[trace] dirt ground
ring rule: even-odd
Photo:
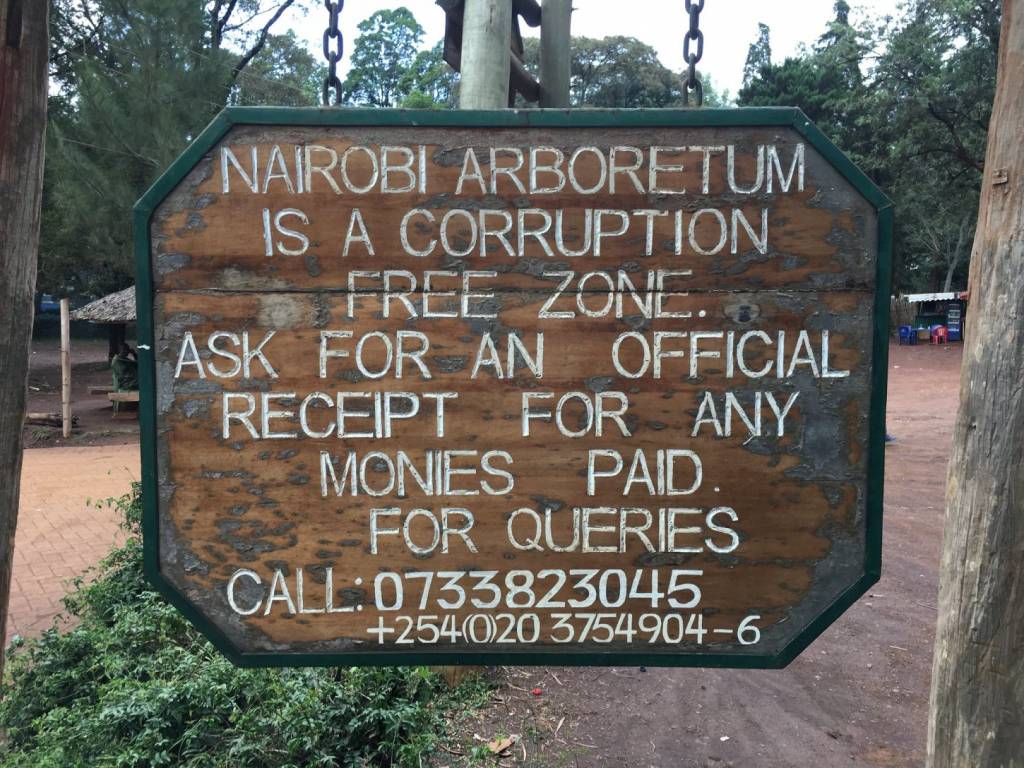
[[[66,445],[80,446],[93,445],[138,444],[138,419],[133,405],[122,406],[118,417],[114,420],[110,400],[104,395],[89,395],[88,386],[110,386],[112,382],[111,373],[107,363],[108,342],[104,339],[71,339],[71,354],[72,412],[79,420],[69,439],[65,441],[59,428],[30,425],[25,426],[25,446],[29,448]],[[33,342],[29,373],[28,411],[33,412],[59,413],[61,409],[61,382],[59,341],[55,339],[41,339]]]
[[[16,635],[33,637],[49,627],[62,608],[60,601],[68,589],[70,580],[84,573],[101,559],[121,537],[118,514],[109,506],[98,502],[127,493],[132,481],[139,480],[138,418],[135,410],[125,409],[114,420],[110,401],[103,395],[90,395],[87,387],[111,385],[111,372],[107,364],[107,341],[103,339],[71,339],[72,411],[78,420],[70,438],[64,441],[60,428],[26,425],[19,515],[15,545],[10,602],[5,643]],[[61,379],[58,339],[34,340],[29,371],[28,412],[60,413],[61,407]]]
[[[514,734],[521,738],[499,762],[504,766],[621,768],[832,768],[853,766],[907,768],[923,766],[943,515],[945,474],[957,404],[962,347],[891,347],[887,429],[897,439],[887,447],[883,572],[881,581],[784,671],[635,668],[501,668],[493,705],[479,718],[459,725],[459,736],[434,756],[434,766],[471,765],[473,750],[498,737]]]
[[[458,734],[432,757],[434,767],[475,764],[470,755],[493,738],[511,734],[521,737],[499,764],[505,766],[615,768],[832,768],[843,766],[906,768],[923,765],[943,508],[944,481],[957,402],[961,347],[891,347],[888,429],[898,439],[887,448],[883,574],[881,581],[789,667],[780,671],[684,670],[621,668],[502,668],[495,672],[499,682],[491,708],[459,726]],[[73,556],[97,557],[117,533],[112,520],[96,515],[83,501],[91,492],[67,472],[75,466],[95,478],[104,474],[84,464],[88,456],[119,474],[129,459],[102,456],[109,448],[27,451],[23,481],[23,516],[66,502],[67,515],[81,524],[62,537],[73,546],[87,531],[106,538]],[[72,444],[136,443],[137,422],[133,416],[112,420],[108,401],[85,394],[88,383],[106,383],[105,343],[83,342],[74,345],[75,410],[82,421]],[[62,590],[51,560],[75,571],[82,563],[68,554],[44,552],[48,536],[30,536],[19,526],[14,579],[25,573],[41,585],[58,585],[54,605]],[[31,410],[59,409],[56,345],[44,345],[33,354]],[[13,626],[36,632],[47,622],[39,615],[11,602]],[[54,445],[62,440],[44,436],[38,442]],[[125,488],[130,472],[113,480]]]

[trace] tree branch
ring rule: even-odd
[[[92,30],[94,39],[100,37],[100,30],[98,25],[95,20],[87,2],[81,2],[80,5],[82,16]]]
[[[228,4],[222,16],[216,20],[216,35],[214,47],[219,48],[224,36],[225,29],[235,9],[237,0],[228,0]],[[223,0],[218,0],[218,6],[222,4]]]
[[[983,173],[983,164],[974,158],[963,143],[953,121],[939,112],[930,100],[927,106],[928,111],[932,116],[946,127],[956,148],[956,156],[960,158],[965,164],[969,165],[978,171]]]
[[[225,33],[239,30],[245,27],[256,18],[266,15],[269,11],[257,10],[251,14],[246,18],[241,20],[236,23],[229,24],[224,28]]]
[[[261,29],[255,42],[236,64],[232,70],[231,83],[235,82],[242,71],[251,61],[264,47],[272,27],[288,8],[293,4],[294,0],[285,0],[280,5],[276,11]]]
[[[215,0],[213,7],[210,12],[210,19],[211,47],[217,47],[217,29],[219,25],[219,20],[220,10],[224,0]]]

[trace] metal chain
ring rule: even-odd
[[[324,79],[322,90],[322,102],[324,106],[330,106],[332,102],[330,92],[333,88],[333,103],[336,107],[342,104],[342,83],[337,74],[337,64],[342,58],[344,48],[342,36],[338,26],[340,14],[345,0],[323,0],[329,15],[329,21],[323,35],[323,55],[327,62],[328,72]],[[337,50],[332,50],[329,42],[333,39],[337,41]]]
[[[684,37],[683,46],[683,56],[688,68],[687,77],[684,87],[684,103],[690,105],[690,93],[693,91],[695,106],[699,107],[703,105],[703,86],[697,75],[696,66],[703,56],[704,37],[702,32],[699,28],[699,16],[704,7],[705,0],[685,0],[685,10],[689,16],[689,29]],[[696,52],[691,50],[691,41],[696,41]]]

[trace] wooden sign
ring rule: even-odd
[[[219,116],[136,206],[147,576],[223,651],[241,664],[531,663],[779,666],[787,663],[879,577],[891,218],[890,202],[796,109],[604,112],[429,112],[231,108]]]

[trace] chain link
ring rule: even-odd
[[[699,19],[705,0],[684,0],[685,10],[689,17],[689,28],[684,37],[683,46],[683,56],[688,68],[686,80],[684,86],[684,103],[689,105],[691,92],[693,93],[695,106],[699,107],[703,105],[703,86],[697,75],[696,66],[703,56],[704,38],[703,34],[699,27]],[[696,41],[696,51],[691,50],[691,44]]]
[[[328,24],[324,32],[322,42],[323,54],[328,66],[328,73],[325,77],[322,88],[322,102],[324,106],[330,106],[332,102],[336,106],[340,106],[342,101],[342,83],[337,74],[337,66],[343,55],[344,46],[342,36],[338,26],[340,14],[345,0],[324,0],[324,4],[329,16]],[[331,40],[336,40],[337,48],[332,51]],[[334,91],[332,100],[330,91]]]

